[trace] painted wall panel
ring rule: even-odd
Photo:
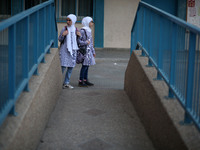
[[[177,15],[178,17],[184,20],[186,20],[186,16],[187,6],[187,0],[178,0],[178,4]]]
[[[94,10],[94,14],[95,30],[95,41],[94,43],[95,47],[100,47],[100,48],[104,47],[104,0],[94,0],[95,6]]]
[[[139,0],[105,0],[104,3],[104,47],[117,48],[130,48],[130,40],[131,30],[136,11],[138,6]]]

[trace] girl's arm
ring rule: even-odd
[[[84,30],[80,30],[81,36],[80,35],[77,39],[77,42],[79,46],[84,46],[88,45],[88,44]]]

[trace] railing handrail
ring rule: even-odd
[[[200,131],[199,106],[196,105],[200,103],[199,96],[200,98],[200,86],[199,88],[200,78],[199,74],[200,66],[200,28],[199,28],[164,11],[144,2],[140,2],[137,11],[135,19],[132,27],[131,34],[131,51],[135,49],[142,49],[142,55],[145,56],[145,55],[149,58],[148,62],[150,66],[154,66],[157,70],[157,79],[164,79],[169,88],[169,97],[171,98],[175,96],[183,107],[185,111],[184,123],[190,123],[192,120]]]
[[[41,3],[43,4],[37,5],[20,13],[15,15],[16,16],[12,16],[12,17],[5,20],[0,23],[0,31],[5,30],[3,29],[7,28],[13,24],[14,24],[19,21],[27,17],[28,16],[29,16],[35,12],[36,12],[41,9],[50,4],[53,2],[54,2],[54,0],[50,0],[46,2]]]
[[[2,40],[0,46],[1,51],[0,56],[4,58],[0,67],[0,72],[2,72],[0,77],[0,81],[6,81],[4,82],[0,82],[0,92],[3,96],[0,97],[1,100],[0,105],[0,126],[10,112],[10,114],[15,114],[15,105],[21,93],[29,90],[29,82],[32,76],[38,74],[38,67],[41,62],[45,62],[45,55],[50,52],[50,47],[57,47],[57,41],[58,43],[57,34],[57,27],[55,15],[55,9],[54,0],[50,0],[18,14],[0,23],[0,38],[4,40]],[[18,71],[17,68],[21,68]]]
[[[161,16],[165,17],[175,23],[177,23],[177,24],[182,26],[188,29],[193,32],[198,32],[196,33],[200,34],[200,28],[196,27],[196,26],[189,23],[177,17],[172,15],[169,13],[162,10],[147,3],[141,1],[139,4],[140,5],[150,9],[154,11],[158,14],[163,15]]]

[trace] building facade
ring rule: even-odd
[[[94,41],[95,47],[106,48],[130,48],[130,38],[131,30],[134,19],[137,9],[138,4],[140,0],[79,0],[55,0],[56,10],[56,16],[59,29],[58,31],[65,25],[66,21],[66,16],[72,13],[76,15],[78,19],[76,26],[79,28],[81,27],[81,19],[85,16],[92,16],[95,23],[94,30]],[[5,19],[18,13],[22,11],[32,7],[48,0],[0,0],[0,20]],[[143,0],[143,1],[161,9],[186,21],[186,16],[187,0]]]
[[[65,19],[67,15],[68,14],[72,13],[76,14],[78,19],[77,24],[77,28],[81,27],[80,23],[82,18],[85,16],[89,16],[93,17],[94,23],[95,21],[94,34],[95,47],[108,48],[130,48],[130,37],[131,29],[139,1],[140,0],[122,0],[124,1],[118,0],[56,0],[56,13],[57,21],[59,25],[57,26],[64,26]]]
[[[140,0],[82,0],[56,0],[56,8],[57,8],[56,12],[57,22],[60,23],[60,26],[63,26],[62,22],[65,22],[66,14],[73,13],[77,15],[78,19],[77,27],[81,27],[80,23],[82,18],[85,16],[92,16],[95,22],[94,35],[95,47],[114,48],[130,48],[130,36],[131,30],[138,4]],[[186,12],[187,0],[143,0],[145,2],[159,8],[163,10],[184,20],[186,20]]]

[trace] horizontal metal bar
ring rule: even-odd
[[[33,50],[28,48],[30,45],[30,33],[24,32],[28,34],[19,33],[21,32],[21,22],[23,22],[23,28],[29,31],[30,27],[30,23],[36,19],[36,21],[38,21],[37,26],[39,26],[39,20],[38,18],[40,10],[45,9],[46,11],[46,7],[51,7],[52,11],[53,10],[55,9],[53,4],[55,0],[50,0],[27,10],[16,15],[0,23],[0,31],[9,28],[9,38],[8,42],[9,46],[9,56],[11,63],[7,63],[9,64],[9,68],[8,75],[12,78],[9,82],[12,88],[8,88],[9,92],[9,98],[5,99],[6,103],[6,104],[1,107],[0,121],[0,125],[1,125],[6,117],[13,108],[14,111],[14,107],[16,102],[23,90],[24,90],[28,87],[28,83],[30,79],[37,69],[41,61],[52,46],[52,45],[57,46],[56,42],[57,40],[57,26],[55,18],[54,13],[46,14],[47,15],[51,15],[52,19],[46,20],[48,24],[52,24],[53,28],[51,32],[54,34],[49,35],[48,33],[44,32],[48,38],[47,37],[43,44],[40,43],[44,41],[38,41],[39,32],[36,32],[36,34],[34,34],[35,38],[33,36],[33,44],[35,40],[37,40],[36,45],[36,46],[32,49],[40,54],[34,53],[34,63],[29,66],[28,62],[24,60],[23,61],[21,65],[26,64],[24,69],[23,67],[22,71],[23,71],[22,78],[20,78],[20,83],[16,83],[15,80],[16,76],[15,69],[18,67],[16,61],[16,57],[21,59],[26,58],[28,59],[30,54],[32,54],[29,50]],[[17,53],[18,55],[16,44],[20,45],[23,41],[24,43],[23,48],[22,55],[18,56]],[[42,45],[42,47],[46,47],[39,52],[39,49],[38,43]],[[30,17],[31,15],[35,15],[34,13],[36,13],[36,17]],[[17,34],[22,34],[22,36],[18,36]],[[31,18],[35,18],[35,19],[31,20]],[[29,67],[31,67],[31,70],[29,70]],[[0,89],[0,90],[4,90],[5,89]],[[19,68],[21,67],[23,66],[19,66]],[[42,13],[44,12],[43,10]]]
[[[200,34],[200,28],[197,27],[181,19],[166,12],[160,9],[153,6],[142,1],[138,4],[145,7],[155,12],[157,12],[155,13],[161,15],[167,19],[168,19],[173,22],[195,33],[196,33]]]

